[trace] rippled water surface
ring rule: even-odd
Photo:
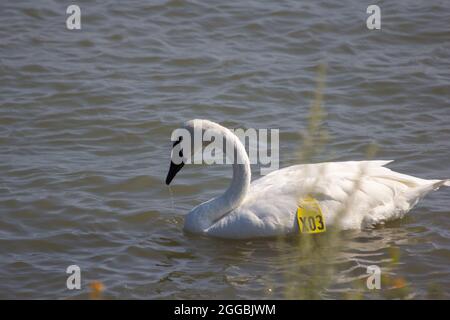
[[[183,216],[195,205],[221,193],[229,182],[230,167],[187,167],[178,175],[170,191],[163,182],[169,161],[171,131],[186,119],[207,118],[234,128],[280,128],[281,167],[298,163],[298,153],[316,87],[317,65],[327,65],[323,105],[327,113],[323,124],[330,136],[327,146],[310,161],[365,159],[368,144],[380,146],[375,158],[396,160],[390,168],[424,178],[450,178],[450,1],[381,1],[382,30],[370,32],[365,25],[367,3],[359,1],[125,1],[78,1],[82,12],[82,30],[70,31],[65,28],[66,6],[60,1],[1,1],[0,13],[0,298],[89,298],[89,282],[100,281],[105,285],[104,298],[330,298],[365,297],[450,298],[450,213],[449,189],[430,194],[404,219],[372,230],[342,233],[337,241],[316,237],[311,250],[305,250],[296,238],[243,241],[227,241],[186,234],[182,232]],[[365,289],[366,266],[380,265],[386,280],[381,291]],[[82,291],[66,290],[66,266],[77,263],[82,269]]]

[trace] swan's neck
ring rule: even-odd
[[[231,183],[225,193],[218,197],[212,199],[200,205],[191,211],[186,218],[185,227],[188,231],[197,232],[203,232],[230,212],[239,206],[244,200],[250,186],[251,177],[250,162],[246,152],[245,148],[239,139],[232,132],[227,129],[223,128],[223,134],[226,140],[232,142],[233,148],[233,155],[226,155],[234,158],[233,165],[233,174]]]

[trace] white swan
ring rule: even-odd
[[[385,167],[390,161],[354,161],[296,165],[274,171],[251,183],[250,163],[244,147],[240,141],[230,130],[211,121],[197,119],[186,122],[184,127],[194,135],[194,126],[201,126],[203,130],[214,130],[216,136],[220,134],[233,143],[239,161],[233,165],[233,175],[231,184],[224,194],[199,205],[186,215],[184,228],[186,231],[224,238],[238,239],[282,235],[300,231],[299,208],[308,207],[308,200],[313,202],[312,210],[321,214],[314,229],[321,227],[318,223],[323,218],[326,227],[337,225],[343,229],[359,229],[403,217],[426,194],[444,185],[450,187],[450,180],[426,180],[395,172]],[[177,165],[172,162],[166,181],[167,186],[185,163]]]

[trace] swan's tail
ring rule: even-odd
[[[428,180],[426,184],[421,186],[417,188],[417,191],[421,197],[425,196],[429,192],[438,190],[441,186],[450,186],[450,179],[444,179],[442,180]]]
[[[438,190],[441,186],[449,186],[450,188],[450,179],[445,179],[441,180],[425,180],[427,183],[421,185],[413,189],[406,193],[406,198],[410,204],[411,208],[415,206],[419,200],[426,196],[430,192]]]
[[[432,185],[432,189],[434,190],[438,190],[441,186],[446,186],[450,187],[450,179],[445,179],[443,180],[439,180],[435,181]]]

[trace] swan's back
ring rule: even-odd
[[[395,172],[385,167],[390,161],[350,161],[300,165],[291,166],[271,173],[253,182],[244,202],[238,207],[209,228],[207,233],[219,236],[236,238],[243,237],[269,236],[294,232],[299,229],[296,223],[296,214],[300,201],[308,196],[314,198],[318,203],[322,211],[327,226],[338,224],[342,229],[358,229],[402,217],[424,196],[430,191],[438,188],[442,185],[449,185],[449,180],[426,180]]]

